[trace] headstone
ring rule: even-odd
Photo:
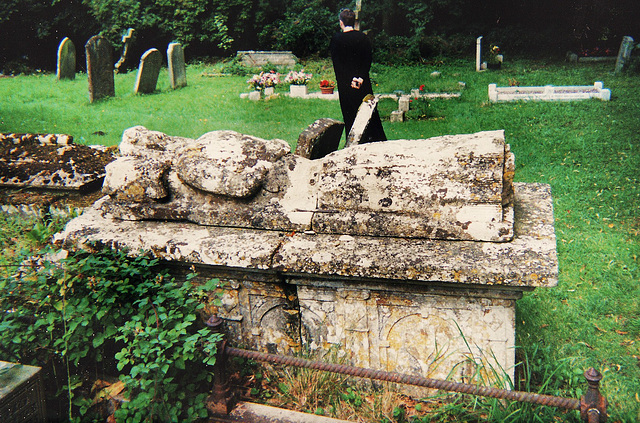
[[[368,125],[372,115],[377,106],[378,101],[378,97],[369,94],[363,101],[359,108],[353,125],[347,137],[345,147],[348,147],[358,145]]]
[[[168,66],[168,70],[172,90],[183,87],[187,85],[186,73],[186,69],[183,46],[178,43],[170,43],[167,50]]]
[[[261,98],[261,92],[256,90],[252,91],[248,94],[248,96],[249,100],[256,101],[260,100]]]
[[[122,38],[123,46],[123,51],[120,58],[116,64],[115,63],[115,68],[116,72],[119,72],[127,57],[131,44],[133,43],[135,30],[133,28],[129,28],[125,34]]]
[[[162,55],[157,49],[153,48],[144,53],[140,61],[139,67],[134,90],[135,94],[141,94],[152,93],[156,90],[157,82],[162,62]]]
[[[571,51],[568,51],[565,56],[565,60],[570,63],[577,63],[578,61],[578,55],[575,53]]]
[[[107,39],[101,36],[94,36],[89,39],[85,46],[87,61],[88,87],[89,91],[90,102],[94,102],[103,98],[115,96],[115,92],[114,73],[112,57],[113,53],[111,44]]]
[[[334,151],[337,151],[345,124],[342,122],[328,118],[323,118],[317,120],[304,130],[299,136],[296,149],[295,154],[305,158],[314,160],[321,158]]]
[[[634,47],[634,39],[629,36],[624,36],[622,40],[617,59],[615,67],[615,73],[618,73],[622,71],[626,63],[629,59],[632,51]]]
[[[477,72],[481,71],[482,62],[481,61],[481,48],[482,40],[483,36],[481,36],[477,38],[476,43],[476,70]]]
[[[402,112],[407,112],[410,108],[410,97],[408,96],[402,96],[399,98],[398,105],[398,110]]]
[[[58,49],[57,66],[57,80],[68,79],[75,80],[76,62],[76,51],[74,43],[66,36],[61,42]]]
[[[395,110],[391,112],[390,118],[390,122],[394,123],[395,122],[403,122],[404,120],[404,118],[405,112],[401,110]]]

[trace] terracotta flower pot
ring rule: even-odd
[[[321,93],[324,94],[333,94],[334,92],[334,87],[320,87]]]

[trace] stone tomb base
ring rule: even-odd
[[[201,279],[217,277],[224,283],[222,307],[208,306],[206,311],[225,318],[231,345],[282,354],[292,354],[305,350],[324,352],[335,346],[352,365],[464,382],[480,382],[472,377],[476,372],[491,379],[494,371],[513,377],[515,361],[515,303],[524,291],[557,285],[557,263],[551,193],[548,185],[515,183],[515,219],[513,240],[509,242],[456,241],[302,233],[206,226],[177,222],[123,221],[101,214],[97,205],[69,223],[65,231],[57,235],[56,242],[68,249],[88,248],[93,243],[138,251],[142,249],[151,251],[181,275],[194,265]]]

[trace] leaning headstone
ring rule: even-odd
[[[632,51],[634,47],[634,39],[629,36],[624,36],[622,40],[617,59],[614,72],[618,73],[622,71],[626,63],[629,59]]]
[[[371,117],[377,106],[378,101],[378,97],[371,95],[365,96],[365,98],[359,108],[353,125],[347,137],[345,148],[359,144],[370,121]]]
[[[186,69],[183,46],[178,43],[170,43],[167,50],[168,64],[168,69],[171,86],[172,89],[176,89],[187,85],[186,73]]]
[[[90,101],[91,102],[107,97],[115,96],[115,91],[114,74],[112,57],[113,53],[111,44],[107,39],[101,36],[94,36],[89,39],[85,46],[87,61],[88,85]]]
[[[317,120],[306,128],[300,135],[298,139],[295,154],[305,158],[313,160],[321,158],[334,151],[337,151],[345,124],[337,120],[327,118],[323,118]]]
[[[134,91],[137,94],[143,94],[152,93],[156,90],[157,82],[162,62],[162,56],[159,50],[152,48],[144,53],[141,58],[137,75]]]
[[[68,79],[75,79],[76,63],[76,51],[74,43],[66,36],[61,42],[58,49],[57,66],[57,80]]]
[[[122,38],[123,46],[123,51],[120,58],[116,64],[115,63],[115,68],[116,72],[119,72],[126,59],[131,46],[133,44],[135,31],[133,28],[129,28]]]

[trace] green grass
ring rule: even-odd
[[[549,183],[552,187],[560,273],[558,287],[527,292],[517,304],[517,347],[525,385],[519,387],[558,395],[576,397],[587,388],[581,373],[591,365],[604,374],[602,388],[610,403],[611,421],[640,422],[640,272],[638,267],[640,220],[640,101],[639,74],[612,75],[613,64],[574,65],[561,62],[525,61],[507,62],[501,71],[476,73],[472,62],[446,61],[441,64],[399,67],[374,65],[373,75],[378,93],[409,90],[425,83],[428,91],[458,91],[459,81],[467,83],[459,99],[430,101],[428,119],[384,124],[389,139],[415,139],[450,134],[502,129],[516,156],[516,181]],[[138,96],[133,94],[135,72],[116,76],[117,97],[94,104],[88,102],[86,75],[79,74],[75,81],[57,82],[52,75],[0,78],[0,132],[69,133],[80,143],[117,145],[124,129],[138,124],[173,135],[195,138],[211,130],[229,129],[265,138],[282,138],[294,147],[299,133],[309,124],[321,117],[342,118],[337,101],[289,99],[283,96],[269,101],[252,102],[238,98],[247,88],[245,76],[211,77],[202,75],[220,71],[215,65],[193,65],[188,68],[188,87],[170,91],[166,71],[161,72],[157,94]],[[504,87],[515,80],[521,85],[590,85],[599,80],[612,91],[612,101],[490,104],[487,97],[487,85],[492,82]],[[306,68],[317,75],[311,83],[314,90],[319,79],[332,76],[327,61],[308,63]],[[575,414],[555,412],[560,420],[579,421]],[[396,105],[381,103],[383,116]],[[442,72],[439,78],[429,77],[433,70]]]

